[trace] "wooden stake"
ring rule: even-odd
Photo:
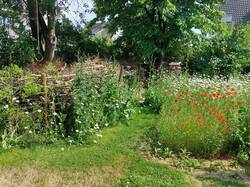
[[[45,73],[42,74],[42,78],[44,93],[44,114],[45,124],[47,128],[49,126],[48,113],[48,90],[47,81],[47,77]]]
[[[120,83],[123,79],[124,73],[124,66],[120,64],[119,65],[120,69],[119,74],[119,81]]]

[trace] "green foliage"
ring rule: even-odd
[[[153,148],[155,153],[162,156],[165,152],[169,152],[169,149],[176,152],[182,149],[186,149],[194,155],[196,156],[209,157],[213,157],[222,153],[226,153],[237,150],[236,154],[245,150],[244,155],[249,154],[249,131],[248,124],[249,112],[247,112],[249,108],[247,92],[249,95],[249,90],[245,88],[249,86],[248,81],[244,80],[235,82],[231,80],[228,82],[221,80],[191,79],[187,79],[184,77],[176,80],[172,79],[165,81],[167,85],[164,92],[160,90],[159,94],[163,94],[163,106],[161,110],[161,118],[155,129],[151,129],[149,136],[150,137],[149,143]]]
[[[132,103],[132,88],[128,87],[126,83],[119,81],[115,71],[111,65],[109,68],[99,72],[94,72],[87,68],[86,64],[82,64],[84,65],[80,65],[78,71],[74,89],[74,99],[75,121],[75,125],[74,130],[79,137],[84,139],[87,137],[84,135],[93,133],[105,127],[115,125],[119,122],[123,121],[128,119],[130,115],[133,110]]]
[[[78,58],[81,57],[85,57],[97,55],[101,57],[105,57],[108,58],[112,56],[111,46],[112,44],[111,40],[108,39],[100,36],[92,36],[83,30],[79,27],[75,26],[70,20],[64,17],[62,21],[63,22],[57,22],[56,26],[56,30],[58,41],[58,57],[68,63],[77,62]]]
[[[35,96],[40,94],[42,90],[41,85],[37,84],[33,82],[32,81],[31,83],[24,85],[21,92],[21,97],[24,98],[22,99],[27,98],[31,96]]]
[[[25,64],[32,63],[34,59],[35,55],[33,43],[29,34],[25,29],[21,20],[20,14],[19,9],[20,11],[20,6],[18,1],[12,0],[0,0],[0,23],[1,21],[0,28],[0,68],[3,66],[7,66],[11,64],[23,65]]]
[[[213,33],[222,29],[222,15],[217,6],[224,1],[223,0],[203,1],[198,3],[195,1],[179,1],[175,0],[161,1],[147,1],[143,0],[137,1],[130,1],[96,0],[94,6],[94,10],[100,20],[108,17],[110,32],[114,33],[120,30],[123,30],[123,46],[128,46],[132,48],[129,50],[145,62],[165,59],[167,60],[178,59],[186,56],[191,43],[194,37],[194,33],[190,30],[195,27],[200,29],[205,33]]]
[[[58,43],[57,45],[58,49],[57,53],[58,57],[68,63],[76,62],[78,60],[77,57],[79,50],[79,43],[82,39],[80,30],[76,27],[73,24],[70,20],[64,17],[62,21],[63,22],[57,22],[56,25],[56,30]]]
[[[48,88],[48,107],[45,107],[45,100],[42,89],[43,87],[39,81],[28,72],[23,70],[16,65],[10,65],[12,66],[7,66],[0,71],[0,137],[1,135],[0,143],[1,143],[0,147],[6,148],[10,148],[14,146],[27,147],[35,144],[50,143],[62,138],[65,132],[62,124],[67,111],[64,111],[66,100],[58,99],[60,96],[60,92],[56,91],[53,86]],[[48,124],[46,123],[45,116],[46,112],[48,115]]]
[[[189,70],[192,72],[204,74],[211,76],[219,75],[228,77],[236,73],[246,72],[246,68],[249,66],[250,60],[250,49],[249,45],[250,37],[249,33],[250,29],[250,25],[243,25],[238,28],[231,27],[227,31],[219,32],[217,34],[210,36],[200,36],[200,41],[194,45],[195,52],[189,60],[188,65],[189,63]]]
[[[21,32],[17,38],[12,38],[8,37],[8,33],[0,26],[1,33],[0,34],[0,67],[5,66],[12,64],[22,65],[32,63],[34,59],[35,55],[34,47],[31,39],[26,31],[21,31]]]
[[[242,105],[239,111],[239,124],[234,130],[234,137],[233,142],[232,149],[235,150],[238,155],[239,160],[242,162],[246,162],[249,160],[250,156],[250,110],[250,83],[248,82],[249,83],[244,86],[244,105]]]
[[[148,86],[148,87],[145,91],[144,95],[144,99],[143,106],[148,110],[156,114],[159,114],[161,110],[162,106],[164,102],[165,92],[170,85],[171,85],[171,81],[170,78],[165,78],[168,76],[164,76],[163,73],[160,77],[152,75],[149,81]]]

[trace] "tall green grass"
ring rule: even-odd
[[[249,129],[249,124],[246,120],[242,121],[242,115],[245,118],[250,115],[245,111],[249,109],[249,80],[230,80],[198,78],[189,78],[185,76],[174,79],[166,77],[164,82],[171,82],[171,84],[167,84],[167,86],[161,86],[161,88],[165,88],[164,92],[161,90],[162,104],[162,108],[160,114],[161,118],[156,128],[157,138],[158,144],[164,149],[169,148],[177,152],[183,149],[186,149],[194,155],[205,157],[212,157],[227,153],[232,152],[237,148],[235,147],[244,146],[241,140],[243,136],[246,137],[246,133],[242,133],[240,129]]]

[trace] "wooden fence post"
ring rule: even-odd
[[[123,79],[124,73],[124,66],[120,64],[119,65],[120,68],[119,73],[119,81],[120,83]]]
[[[42,77],[43,86],[44,94],[44,114],[45,124],[47,128],[49,126],[48,113],[48,90],[47,81],[47,77],[46,73],[43,73],[41,77]]]

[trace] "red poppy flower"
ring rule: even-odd
[[[197,119],[200,123],[201,122],[203,118],[202,115],[198,115]]]
[[[206,105],[206,102],[205,103],[204,101],[200,103],[204,106]]]
[[[210,88],[211,90],[211,86],[209,85],[205,88],[209,90]]]
[[[218,119],[219,121],[223,119],[223,114],[220,113],[218,116]]]
[[[225,125],[225,121],[222,121],[221,124],[223,127]]]
[[[226,88],[229,89],[230,87],[230,85],[226,85]]]
[[[225,110],[229,110],[231,108],[227,105],[225,108]]]
[[[178,99],[176,99],[175,101],[177,104],[178,100]]]
[[[197,127],[202,128],[203,128],[203,125],[201,124]]]
[[[212,115],[216,115],[216,111],[212,111]]]
[[[207,97],[207,94],[205,93],[201,93],[200,96],[203,97]]]
[[[238,100],[237,105],[240,106],[241,104],[240,100],[239,102]]]
[[[211,106],[210,109],[211,111],[215,111],[215,107]]]

